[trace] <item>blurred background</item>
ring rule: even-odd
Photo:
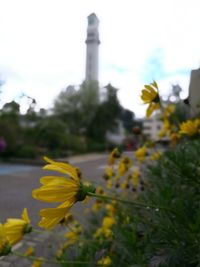
[[[138,2],[129,0],[123,1],[76,0],[72,1],[61,0],[57,1],[20,0],[16,1],[9,0],[5,1],[0,0],[1,6],[0,29],[0,159],[19,158],[37,159],[46,154],[53,157],[63,157],[75,154],[100,151],[108,151],[117,145],[126,150],[135,150],[142,137],[138,135],[143,129],[144,139],[150,137],[155,139],[156,133],[163,126],[155,124],[153,119],[146,124],[144,117],[146,108],[141,102],[140,95],[143,85],[156,80],[164,101],[180,105],[178,111],[181,121],[185,119],[188,108],[182,104],[182,99],[187,99],[190,80],[190,73],[192,69],[199,68],[199,53],[200,39],[198,35],[199,26],[198,15],[200,5],[198,1],[174,1],[142,0]]]

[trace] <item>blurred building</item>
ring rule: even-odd
[[[162,129],[163,123],[161,120],[158,120],[157,116],[154,116],[154,117],[146,119],[144,119],[143,124],[143,134],[150,139],[154,141],[157,141],[159,139],[158,135],[161,129]]]
[[[99,60],[99,43],[100,45],[99,37],[99,33],[98,28],[99,24],[99,20],[94,12],[88,16],[87,36],[85,43],[86,41],[86,75],[85,80],[88,81],[98,81]]]
[[[191,110],[191,115],[196,115],[200,113],[200,69],[196,69],[191,71],[190,79],[189,90],[189,102]]]

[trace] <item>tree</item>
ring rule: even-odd
[[[13,153],[14,154],[16,150],[17,145],[20,143],[21,138],[21,134],[19,122],[19,111],[20,107],[19,104],[14,101],[8,103],[6,103],[0,111],[0,136],[4,138],[7,144],[5,154],[9,155]]]
[[[123,123],[123,125],[127,132],[132,133],[133,129],[133,128],[136,124],[135,120],[135,116],[134,112],[133,112],[128,109],[122,109],[121,115],[121,119]]]
[[[105,87],[107,91],[106,98],[103,102],[99,104],[95,114],[94,115],[93,119],[90,124],[87,131],[87,136],[97,142],[104,142],[105,140],[105,136],[107,131],[115,130],[118,124],[117,121],[120,117],[121,112],[122,108],[120,104],[118,99],[117,94],[118,89],[114,88],[111,84],[109,84]]]
[[[72,134],[80,135],[86,132],[88,127],[93,119],[96,110],[98,105],[98,84],[94,82],[83,82],[79,89],[75,89],[75,86],[68,86],[65,91],[62,91],[56,99],[55,101],[53,110],[56,116],[57,116],[63,120],[63,122],[67,123],[69,130]]]

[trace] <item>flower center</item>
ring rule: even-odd
[[[95,193],[96,190],[94,186],[90,184],[86,184],[80,183],[80,188],[76,196],[77,201],[83,201],[86,197],[88,192],[93,193]]]

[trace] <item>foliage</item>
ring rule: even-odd
[[[100,101],[98,96],[99,92],[98,84],[94,82],[83,82],[78,91],[70,85],[65,91],[61,92],[55,102],[54,109],[55,115],[68,125],[69,132],[78,136],[85,136],[85,140],[89,141],[87,145],[90,151],[91,146],[90,143],[96,143],[95,147],[96,146],[100,146],[103,142],[104,148],[106,143],[106,131],[115,131],[117,125],[117,120],[122,119],[126,120],[124,115],[120,115],[123,113],[123,109],[120,104],[117,95],[117,89],[110,84],[106,85],[106,96],[104,100]]]
[[[79,90],[76,90],[73,86],[69,86],[65,91],[61,92],[55,101],[54,110],[56,116],[61,118],[67,124],[69,128],[71,133],[77,135],[85,133],[88,126],[93,118],[96,109],[98,105],[98,85],[94,82],[86,83],[85,81],[81,86]]]
[[[139,202],[148,203],[149,208],[140,208],[118,204],[115,216],[116,223],[112,229],[113,235],[113,239],[94,239],[93,235],[106,213],[104,204],[98,212],[92,214],[89,228],[82,237],[83,241],[63,251],[61,259],[70,260],[68,259],[90,261],[108,253],[112,256],[112,266],[125,266],[177,267],[181,266],[186,267],[190,267],[199,266],[200,262],[199,252],[200,242],[200,236],[199,229],[200,217],[199,206],[200,200],[199,177],[200,177],[199,168],[200,161],[198,156],[200,152],[200,144],[199,140],[182,142],[176,149],[170,149],[161,157],[159,161],[152,165],[148,165],[144,170],[143,174],[147,183],[145,191],[137,200]],[[156,209],[150,206],[161,207]],[[90,244],[84,243],[84,240]],[[89,264],[86,266],[94,266]]]
[[[6,145],[6,150],[3,154],[6,156],[12,154],[14,154],[16,150],[19,143],[20,138],[20,134],[19,127],[20,129],[19,120],[19,104],[14,101],[13,101],[9,103],[6,103],[3,107],[0,112],[0,136],[4,138],[6,142],[7,146]]]
[[[87,130],[87,136],[92,139],[97,141],[98,142],[105,142],[105,136],[107,131],[113,131],[116,129],[117,125],[117,121],[120,117],[121,112],[122,108],[117,97],[117,89],[113,87],[110,84],[106,86],[107,92],[107,96],[106,100],[99,104],[94,115],[93,119],[90,124]]]
[[[133,129],[133,127],[137,125],[136,121],[135,120],[135,114],[131,111],[127,109],[123,109],[121,113],[121,120],[122,118],[123,125],[127,132],[132,133]]]

